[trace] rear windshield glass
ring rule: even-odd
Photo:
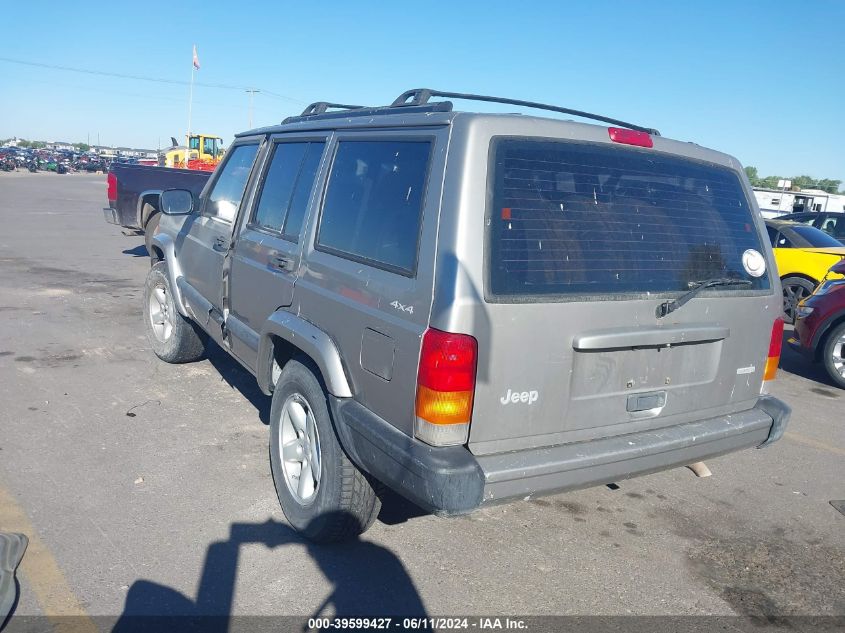
[[[490,242],[489,293],[495,296],[521,295],[533,296],[663,292],[689,290],[692,282],[715,278],[733,277],[750,280],[753,285],[719,289],[738,292],[769,287],[768,275],[752,279],[743,268],[742,255],[746,249],[763,250],[752,217],[752,212],[737,175],[729,169],[650,151],[570,142],[501,137],[493,141],[493,189],[489,212]]]
[[[842,243],[823,231],[813,227],[801,225],[797,225],[791,227],[799,236],[803,238],[809,243],[810,247],[818,248],[837,247],[843,247]]]

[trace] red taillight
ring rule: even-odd
[[[784,320],[780,317],[775,320],[772,330],[769,349],[764,372],[763,379],[765,381],[774,379],[776,375],[782,348],[782,343],[784,328]]]
[[[653,138],[646,132],[622,128],[610,127],[608,131],[610,139],[614,142],[649,148],[653,148]]]
[[[465,391],[474,389],[477,347],[476,339],[468,335],[448,333],[428,328],[423,337],[418,380],[419,384],[438,391]]]
[[[477,341],[470,335],[449,333],[429,328],[423,336],[419,368],[415,411],[417,422],[415,426],[416,436],[430,444],[439,445],[460,444],[466,442],[472,410],[477,364]]]
[[[107,197],[110,202],[113,202],[117,200],[117,180],[116,176],[112,173],[108,173],[107,178]]]

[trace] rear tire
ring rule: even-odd
[[[785,321],[790,324],[794,323],[798,304],[801,300],[811,295],[815,288],[815,284],[809,280],[801,277],[787,277],[782,279],[783,301],[783,309]]]
[[[204,354],[208,336],[192,321],[182,316],[176,308],[170,285],[166,264],[162,261],[153,265],[147,276],[144,292],[144,316],[146,333],[155,354],[162,360],[169,363],[184,363],[199,360]]]
[[[375,520],[380,509],[380,502],[370,481],[348,458],[342,448],[336,434],[329,409],[326,390],[315,367],[306,359],[294,359],[285,364],[273,394],[270,427],[270,464],[276,491],[284,514],[291,526],[315,543],[329,543],[353,539],[368,529]]]
[[[145,246],[149,255],[152,256],[153,252],[152,245],[152,239],[155,232],[158,227],[160,220],[160,213],[154,211],[152,216],[150,216],[144,227]]]
[[[832,329],[828,335],[822,353],[824,366],[829,376],[834,383],[841,388],[845,389],[845,322]]]

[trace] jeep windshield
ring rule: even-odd
[[[752,277],[743,269],[742,256],[747,249],[763,252],[750,205],[736,172],[725,167],[650,150],[542,139],[499,137],[492,142],[494,172],[488,210],[489,243],[488,294],[496,300],[565,299],[577,296],[687,292],[695,281],[719,278],[743,279],[751,283],[712,289],[733,294],[770,288],[769,276]]]

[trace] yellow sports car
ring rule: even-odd
[[[845,257],[845,246],[826,233],[814,227],[794,222],[779,220],[765,220],[780,277],[782,281],[785,317],[789,323],[794,322],[796,307],[801,300],[810,295],[823,278],[842,278],[837,274],[828,272],[830,267]]]

